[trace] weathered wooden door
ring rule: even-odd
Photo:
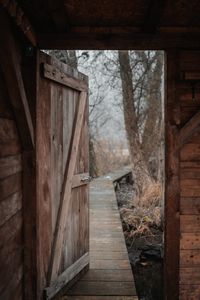
[[[87,77],[83,75],[45,54],[40,52],[37,59],[38,68],[37,83],[36,130],[36,161],[37,183],[37,231],[38,243],[37,247],[38,267],[38,298],[41,298],[41,291],[45,291],[46,297],[48,299],[52,298],[59,290],[80,273],[84,269],[86,269],[89,263],[89,228],[88,217],[89,213],[88,200],[88,128],[87,120],[88,116],[88,101],[87,96],[88,88]]]

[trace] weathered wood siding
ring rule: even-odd
[[[15,120],[12,110],[9,105],[9,98],[3,76],[0,69],[0,267],[0,299],[6,300],[17,299],[17,300],[22,299],[22,288],[23,266],[23,255],[22,210],[22,170],[21,147]]]
[[[169,299],[177,299],[186,300],[199,299],[200,291],[200,191],[200,93],[200,82],[198,78],[200,74],[200,51],[167,51],[167,88],[166,111],[166,237],[165,243],[166,251],[166,266],[165,266],[167,282],[165,284]],[[188,72],[192,73],[197,79],[195,87],[195,95],[193,95],[191,81],[186,79]],[[177,288],[179,283],[179,291]]]
[[[181,148],[180,155],[180,300],[186,300],[199,299],[200,295],[200,118],[198,117],[196,123],[194,117],[200,110],[200,80],[195,87],[195,99],[192,99],[192,93],[190,81],[180,84],[179,92],[180,106],[180,124],[181,128],[190,122],[194,127],[193,132],[188,125],[190,136]],[[182,51],[180,54],[180,72],[182,75],[186,72],[200,72],[200,51]]]

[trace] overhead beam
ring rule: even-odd
[[[23,147],[24,150],[30,150],[34,148],[34,131],[33,124],[28,102],[26,95],[23,81],[21,71],[20,62],[20,58],[18,54],[18,50],[12,35],[9,22],[4,12],[0,11],[0,66],[4,76],[10,100],[12,106]]]
[[[180,104],[177,100],[176,83],[176,78],[180,71],[178,63],[179,61],[179,54],[177,50],[171,50],[166,52],[167,72],[166,74],[167,78],[167,84],[165,110],[165,154],[165,207],[164,238],[165,241],[164,246],[164,300],[179,300],[179,268],[180,246],[180,218],[179,214],[180,208],[180,171],[179,160],[180,160],[178,148],[180,144],[179,128],[180,120]]]
[[[115,49],[124,50],[124,49],[131,50],[161,50],[177,48],[192,49],[200,49],[200,33],[186,32],[182,33],[180,32],[172,33],[174,32],[158,32],[154,34],[146,33],[142,33],[129,31],[117,32],[119,31],[113,32],[115,31],[110,32],[109,28],[101,30],[93,29],[86,31],[79,31],[71,32],[64,34],[38,34],[38,47],[42,49],[86,49],[91,50],[95,49],[102,50],[117,50]]]
[[[182,148],[189,140],[193,135],[199,131],[200,131],[200,111],[199,111],[183,126],[180,130],[180,142]]]
[[[50,0],[49,3],[49,9],[51,16],[52,19],[55,25],[57,30],[60,32],[64,32],[68,31],[70,26],[68,22],[67,12],[66,11],[63,0],[59,0],[55,1],[54,0]]]
[[[37,43],[36,39],[36,35],[32,26],[30,22],[19,5],[15,0],[0,0],[0,6],[4,7],[9,15],[11,16],[16,24],[24,34],[31,44],[36,47]]]
[[[149,6],[146,13],[144,23],[142,27],[142,31],[148,33],[153,33],[157,30],[160,23],[161,18],[164,10],[164,6],[165,2],[164,0],[156,1],[158,0],[151,0],[149,4]]]

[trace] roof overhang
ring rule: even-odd
[[[164,49],[175,48],[196,49],[200,48],[200,2],[197,0],[163,0],[159,1],[153,0],[109,0],[105,1],[101,0],[90,1],[70,0],[38,0],[34,1],[20,0],[16,1],[12,0],[1,0],[1,4],[24,33],[32,44],[42,49],[149,49]]]

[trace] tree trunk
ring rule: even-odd
[[[152,183],[153,180],[150,175],[145,161],[140,142],[139,135],[139,131],[135,107],[134,102],[134,96],[132,78],[132,71],[130,66],[129,53],[128,51],[118,51],[119,63],[120,69],[120,73],[122,88],[123,104],[125,125],[127,137],[129,145],[129,149],[132,163],[134,180],[137,187],[138,194],[141,195],[145,188],[148,184]]]
[[[153,70],[149,70],[147,86],[147,98],[148,108],[146,114],[146,119],[142,139],[142,145],[144,157],[147,164],[149,168],[151,175],[156,180],[158,179],[159,167],[159,161],[160,157],[159,156],[161,144],[162,134],[162,129],[161,131],[162,123],[162,100],[161,91],[162,69],[163,61],[161,53],[157,52],[156,57],[156,64]]]
[[[78,65],[78,59],[77,61],[76,51],[74,50],[50,50],[49,53],[50,54],[54,56],[62,62],[68,64],[69,66],[74,68],[77,69]]]

